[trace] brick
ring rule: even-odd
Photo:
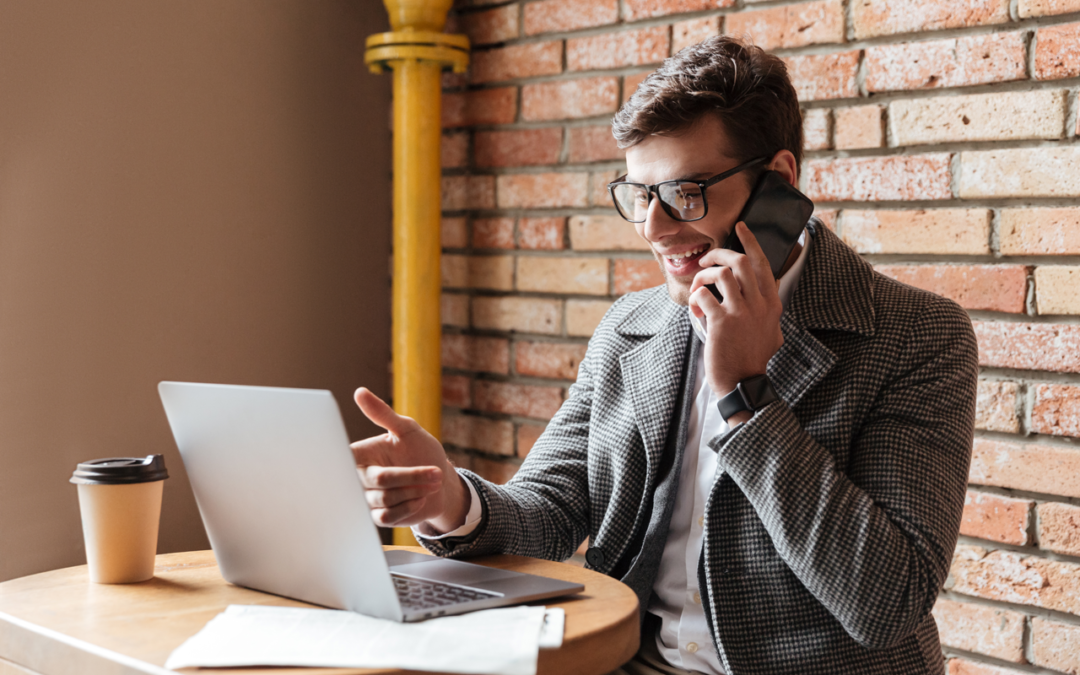
[[[725,33],[737,37],[748,36],[754,44],[766,50],[801,47],[814,44],[844,42],[844,13],[842,0],[818,0],[811,2],[805,2],[760,10],[752,10],[729,14],[726,18]]]
[[[535,208],[582,207],[587,205],[588,175],[583,173],[542,173],[540,174],[517,174],[501,175],[497,177],[498,204],[499,208]]]
[[[875,105],[864,105],[837,109],[834,113],[835,121],[834,135],[836,149],[844,149],[877,148],[884,146],[884,134],[882,122],[882,107]]]
[[[504,338],[486,337],[456,334],[443,334],[441,342],[441,362],[444,368],[479,371],[501,374],[507,374],[509,370],[509,341]]]
[[[1080,314],[1080,266],[1040,266],[1035,269],[1034,275],[1038,313],[1042,315],[1073,315]]]
[[[479,248],[514,249],[514,218],[489,218],[477,219],[473,221],[472,247]]]
[[[984,430],[1008,433],[1019,433],[1019,420],[1017,412],[1018,400],[1018,386],[1015,382],[979,380],[977,390],[976,413],[975,428]]]
[[[459,15],[455,26],[457,30],[466,34],[472,46],[502,42],[519,36],[519,17],[520,7],[517,3],[502,7],[478,12]]]
[[[1080,75],[1080,23],[1069,24],[1040,28],[1037,32],[1035,45],[1034,78],[1040,80],[1048,80],[1075,77]]]
[[[1006,23],[1010,20],[1008,9],[1010,0],[951,0],[945,4],[937,0],[860,0],[852,4],[853,28],[857,39],[886,35]]]
[[[960,531],[962,535],[1003,543],[1022,546],[1029,543],[1028,521],[1034,502],[1029,500],[1013,499],[986,493],[969,491],[966,496]]]
[[[444,450],[448,459],[454,467],[471,470],[472,466],[472,458],[468,453],[450,448],[451,447],[444,447]]]
[[[560,217],[553,218],[522,218],[518,225],[518,242],[521,249],[534,249],[555,250],[564,248],[564,234],[566,218]]]
[[[985,209],[890,210],[870,211],[845,209],[838,218],[844,241],[858,252],[866,254],[916,253],[937,254],[990,254],[990,211]]]
[[[1008,488],[1069,497],[1080,497],[1080,449],[1046,445],[1013,443],[976,439],[974,443],[969,478],[971,484]]]
[[[658,63],[669,56],[670,46],[669,31],[667,25],[580,38],[567,39],[566,44],[567,71],[599,70]]]
[[[1034,401],[1031,414],[1031,432],[1060,436],[1080,437],[1080,386],[1042,384],[1034,387]]]
[[[602,172],[595,172],[590,175],[590,182],[589,199],[591,205],[610,208],[614,207],[607,185],[626,173],[625,167],[621,169]]]
[[[1019,0],[1018,7],[1019,16],[1022,18],[1080,12],[1080,0]]]
[[[1058,503],[1048,502],[1037,505],[1038,520],[1038,539],[1040,548],[1065,555],[1080,556],[1080,507]]]
[[[976,321],[973,325],[979,342],[980,364],[985,366],[1029,370],[1042,370],[1054,372],[1080,372],[1080,326],[1049,324],[1011,323]]]
[[[564,390],[560,387],[527,385],[479,380],[474,382],[473,397],[475,407],[488,412],[521,416],[542,419],[550,419],[561,406]]]
[[[463,248],[468,245],[466,219],[462,217],[441,218],[440,231],[440,245],[444,248]]]
[[[839,209],[823,209],[815,207],[812,216],[817,218],[829,229],[835,232],[836,230],[836,223],[839,213]]]
[[[959,196],[964,199],[986,197],[1002,198],[1011,197],[1080,197],[1080,172],[1074,170],[1080,160],[1080,146],[1021,148],[981,151],[960,152]]]
[[[504,87],[466,92],[445,93],[442,98],[442,128],[449,128],[480,125],[507,124],[514,121],[517,113],[517,87]]]
[[[458,168],[466,166],[468,162],[468,148],[469,134],[467,133],[457,133],[443,134],[441,139],[440,150],[441,166],[444,168]]]
[[[447,288],[477,288],[489,290],[513,290],[513,258],[509,256],[468,256],[448,254],[442,256],[442,287]]]
[[[468,408],[471,404],[471,378],[461,375],[452,375],[442,374],[442,405],[461,408]]]
[[[597,26],[612,24],[618,21],[618,0],[545,0],[526,4],[524,14],[524,29],[527,36],[547,32],[568,31]]]
[[[1024,663],[1023,638],[1025,619],[1024,614],[998,608],[940,599],[934,605],[932,613],[937,624],[942,645],[953,648],[985,655],[1016,663]]]
[[[477,167],[503,167],[554,164],[558,162],[562,144],[562,129],[556,127],[517,130],[477,131],[475,139],[475,162]]]
[[[562,302],[557,300],[516,297],[474,297],[472,301],[471,308],[473,323],[477,328],[528,333],[549,334],[558,334],[561,330]]]
[[[899,155],[882,157],[822,159],[806,162],[807,196],[816,201],[846,201],[935,200],[952,198],[949,166],[951,155],[946,152],[920,155]]]
[[[1065,624],[1033,616],[1031,623],[1032,664],[1074,675],[1080,672],[1080,626]]]
[[[612,113],[618,108],[618,77],[592,77],[526,85],[522,89],[522,119],[529,121],[546,121],[589,117]]]
[[[625,19],[631,21],[653,17],[731,7],[735,5],[735,0],[624,0]]]
[[[948,663],[948,675],[1026,675],[1026,672],[1013,669],[993,666],[982,663],[978,663],[962,659],[953,658]]]
[[[648,259],[617,259],[615,263],[614,278],[615,294],[618,295],[654,287],[665,283],[665,279],[656,261]]]
[[[954,554],[950,573],[944,588],[961,594],[1006,602],[1033,606],[1080,615],[1080,565],[1051,561],[1004,550],[988,551],[980,547],[958,546]]]
[[[601,320],[613,303],[606,300],[568,300],[566,304],[566,312],[567,334],[571,336],[588,337],[592,335]]]
[[[636,227],[619,216],[579,215],[569,218],[570,241],[572,249],[580,251],[650,250],[649,244],[637,233]]]
[[[1023,32],[1011,32],[980,35],[944,40],[891,44],[867,48],[865,52],[866,90],[872,93],[890,91],[948,88],[1026,79],[1026,49]]]
[[[519,291],[576,294],[605,295],[608,293],[608,258],[576,258],[525,256],[517,259],[517,287]]]
[[[611,126],[607,124],[582,127],[572,127],[568,130],[569,134],[569,163],[584,163],[615,160],[621,160],[625,158],[625,151],[618,147],[612,134]]]
[[[478,450],[489,453],[510,456],[514,455],[514,435],[513,424],[508,421],[499,421],[477,416],[476,415],[445,415],[442,422],[442,443],[465,448]]]
[[[494,483],[502,485],[510,481],[515,474],[520,465],[515,463],[499,460],[494,460],[482,457],[474,457],[472,461],[473,471],[485,479]]]
[[[548,41],[473,52],[470,66],[469,77],[471,83],[476,84],[499,82],[515,79],[557,74],[562,73],[562,41]]]
[[[628,101],[641,83],[653,71],[649,71],[640,73],[623,76],[623,96],[622,101],[624,102]]]
[[[569,380],[576,379],[579,365],[586,353],[586,344],[575,344],[519,341],[515,345],[515,371],[519,375]]]
[[[460,175],[458,176],[443,176],[441,180],[441,206],[444,211],[453,211],[467,209],[493,208],[495,204],[495,180],[494,176]]]
[[[850,51],[832,54],[785,57],[784,61],[800,101],[820,100],[857,97],[859,95],[856,83],[856,76],[860,51]]]
[[[444,292],[441,296],[440,301],[440,306],[441,322],[443,325],[464,328],[469,326],[469,297],[463,294],[449,293]]]
[[[544,425],[532,424],[520,424],[517,430],[517,456],[522,458],[526,457],[541,435],[546,428]]]
[[[445,71],[441,73],[441,85],[443,90],[459,89],[465,87],[468,83],[468,73],[456,73],[449,71]]]
[[[889,124],[893,140],[898,146],[951,142],[994,141],[1033,139],[1055,139],[1063,136],[1065,124],[1067,91],[1063,90],[1045,90],[928,98],[896,101],[889,105]]]
[[[1071,255],[1080,254],[1080,208],[1073,207],[1051,208],[1008,208],[1000,210],[1000,252],[1004,255]]]
[[[1024,313],[1027,287],[1027,267],[1020,265],[883,265],[875,267],[878,271],[903,283],[930,291],[953,300],[966,309],[1018,313]]]
[[[821,150],[828,150],[832,148],[831,134],[832,118],[831,110],[826,108],[815,108],[803,110],[803,122],[804,150],[810,151]]]
[[[677,22],[672,25],[672,55],[687,47],[698,43],[710,37],[720,34],[720,16],[710,16],[697,19]]]

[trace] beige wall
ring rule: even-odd
[[[67,481],[77,461],[104,456],[164,453],[172,476],[166,484],[159,551],[206,548],[205,535],[154,386],[163,379],[329,388],[338,396],[354,438],[372,431],[353,410],[349,394],[360,383],[386,393],[389,352],[389,79],[368,74],[363,64],[363,39],[386,28],[385,10],[374,0],[78,0],[0,0],[0,466],[0,580],[84,561],[75,487]]]

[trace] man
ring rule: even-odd
[[[882,277],[815,219],[776,280],[752,234],[736,220],[758,177],[768,168],[796,185],[802,143],[800,110],[781,60],[722,36],[681,51],[647,79],[613,120],[614,135],[627,150],[628,177],[612,185],[622,213],[639,208],[637,231],[649,244],[667,279],[664,287],[628,294],[615,303],[596,330],[567,399],[510,483],[499,487],[449,465],[437,441],[363,389],[356,393],[361,409],[390,433],[353,445],[376,521],[384,525],[414,525],[423,545],[444,556],[506,553],[565,560],[587,535],[589,567],[625,581],[640,597],[643,622],[642,648],[626,673],[943,673],[943,660],[931,608],[947,574],[961,518],[973,430],[978,352],[969,320],[955,303]],[[738,383],[757,383],[764,395],[719,412]],[[733,228],[746,250],[745,256],[722,248]],[[697,195],[692,186],[730,172]],[[717,284],[722,304],[705,284]],[[622,183],[638,184],[629,198]]]

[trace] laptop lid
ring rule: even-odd
[[[337,403],[329,391],[170,382],[160,382],[159,392],[223,577],[231,583],[326,606],[351,610],[375,617],[403,621],[403,613],[359,479]]]

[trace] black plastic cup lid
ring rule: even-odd
[[[106,458],[80,463],[69,482],[77,484],[133,484],[151,482],[168,478],[163,456],[158,454],[139,458]]]

